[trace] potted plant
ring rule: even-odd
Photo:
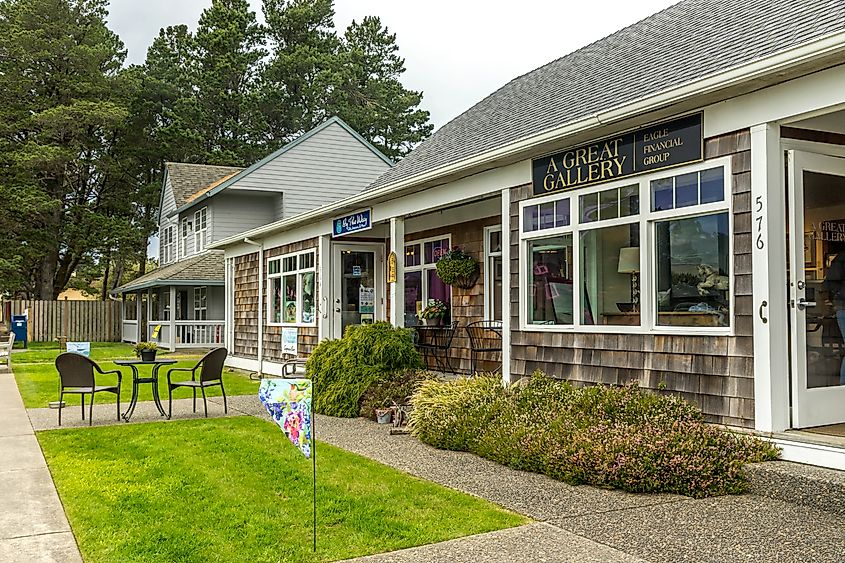
[[[158,348],[156,343],[152,342],[139,342],[134,346],[134,350],[136,357],[140,357],[142,361],[155,361],[156,353]]]
[[[443,301],[436,299],[430,299],[427,305],[419,314],[419,318],[424,321],[426,325],[437,326],[441,325],[444,318],[448,311],[448,306]]]
[[[442,256],[436,263],[436,269],[438,277],[446,284],[456,286],[463,289],[469,289],[473,287],[479,279],[480,269],[478,262],[471,256],[458,247],[454,247],[442,255]]]

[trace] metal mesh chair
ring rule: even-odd
[[[203,398],[204,414],[207,419],[207,400],[205,389],[209,387],[220,386],[224,403],[224,412],[228,413],[226,396],[222,380],[222,373],[225,359],[228,354],[227,348],[221,347],[210,351],[198,361],[193,368],[172,368],[167,371],[168,393],[168,420],[172,414],[172,392],[174,388],[185,387],[191,388],[193,396],[193,412],[196,413],[196,390],[200,389]],[[171,374],[178,371],[191,373],[191,379],[183,381],[171,381]],[[200,373],[197,379],[197,372]]]
[[[502,345],[502,325],[501,321],[492,321],[486,320],[471,323],[465,327],[469,340],[471,352],[471,367],[473,375],[478,372],[477,366],[479,354],[490,353],[498,353],[501,359]]]
[[[120,420],[120,387],[122,379],[122,373],[118,370],[103,371],[96,362],[80,354],[68,352],[60,354],[54,362],[60,378],[60,390],[58,416],[58,423],[60,427],[64,394],[79,394],[81,398],[82,412],[82,420],[85,421],[85,404],[84,400],[86,393],[91,395],[89,410],[89,426],[92,425],[94,398],[95,393],[104,391],[114,393],[117,397],[117,419]],[[117,374],[117,385],[96,385],[95,376],[95,370],[98,375]]]
[[[433,357],[437,365],[443,372],[456,373],[451,364],[449,353],[453,339],[457,330],[458,322],[454,321],[450,325],[442,326],[421,326],[415,327],[417,334],[416,346],[422,354],[427,367],[428,364],[427,357]]]

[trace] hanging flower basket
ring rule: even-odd
[[[480,270],[478,262],[471,256],[458,247],[454,247],[444,254],[436,263],[436,269],[438,277],[445,283],[463,289],[471,289],[477,282],[480,275]]]

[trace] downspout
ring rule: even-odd
[[[263,373],[263,354],[264,332],[264,251],[264,243],[256,241],[247,237],[243,239],[244,243],[259,247],[258,274],[258,351],[258,376],[261,377]]]

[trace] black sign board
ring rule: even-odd
[[[537,195],[577,188],[593,184],[615,180],[623,177],[662,169],[703,160],[703,115],[699,113],[650,126],[569,149],[563,152],[532,160],[533,192]]]

